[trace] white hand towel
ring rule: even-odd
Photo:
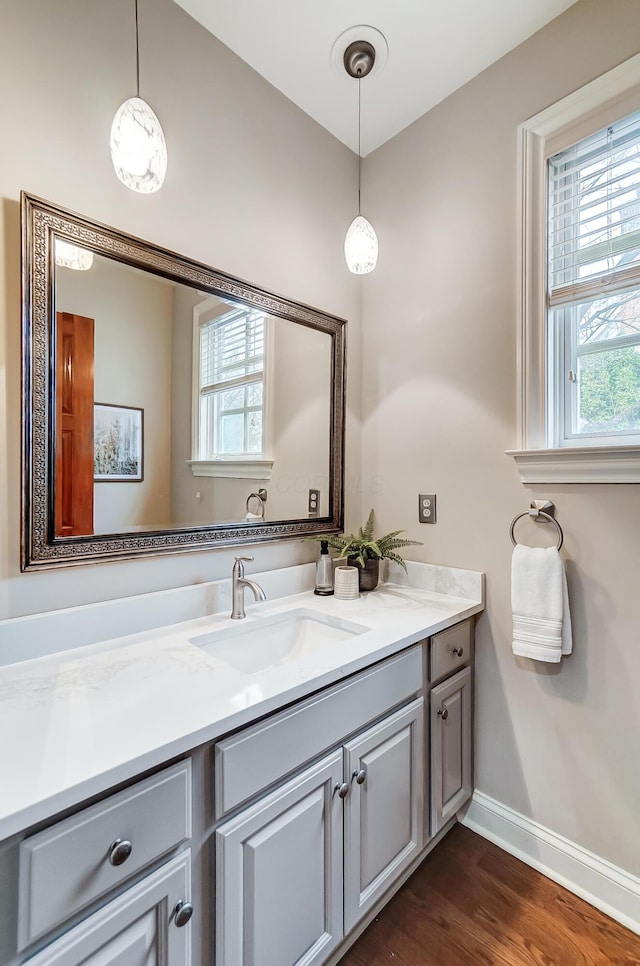
[[[572,648],[572,637],[566,577],[562,560],[556,548],[534,548],[518,545],[514,548],[512,560],[511,590],[513,621],[513,651],[516,655],[547,662],[558,663],[563,655],[571,654]]]

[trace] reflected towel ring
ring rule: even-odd
[[[510,532],[511,541],[515,547],[517,544],[514,534],[515,526],[518,520],[526,516],[531,516],[535,518],[541,516],[548,522],[552,523],[555,527],[558,535],[558,539],[557,550],[559,551],[563,544],[564,536],[562,528],[555,518],[542,510],[538,510],[536,514],[529,511],[524,511],[515,516],[511,523]]]
[[[247,513],[251,513],[256,516],[264,518],[265,506],[267,495],[267,491],[264,489],[260,489],[257,493],[255,492],[250,493],[246,500],[246,509]],[[250,505],[252,500],[258,501],[254,505],[258,509],[252,510]]]

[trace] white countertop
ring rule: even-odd
[[[243,628],[257,625],[262,618],[300,607],[370,627],[369,631],[314,652],[313,658],[295,658],[253,674],[244,674],[188,642],[190,637],[241,624],[216,614],[3,667],[0,681],[0,840],[5,838],[136,775],[347,676],[483,609],[482,575],[476,574],[474,599],[400,584],[386,584],[354,601],[343,601],[307,592],[248,606]]]

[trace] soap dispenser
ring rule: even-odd
[[[327,596],[334,594],[333,581],[333,564],[328,549],[328,541],[322,539],[321,544],[321,552],[316,565],[316,584],[314,592],[316,595]]]

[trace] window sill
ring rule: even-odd
[[[275,460],[259,459],[221,459],[217,460],[188,460],[187,463],[190,467],[194,477],[227,478],[262,480],[266,481],[271,479],[272,469]]]
[[[640,483],[640,446],[607,446],[605,447],[580,447],[549,449],[510,450],[505,453],[514,458],[519,471],[522,483],[532,484],[545,483]]]

